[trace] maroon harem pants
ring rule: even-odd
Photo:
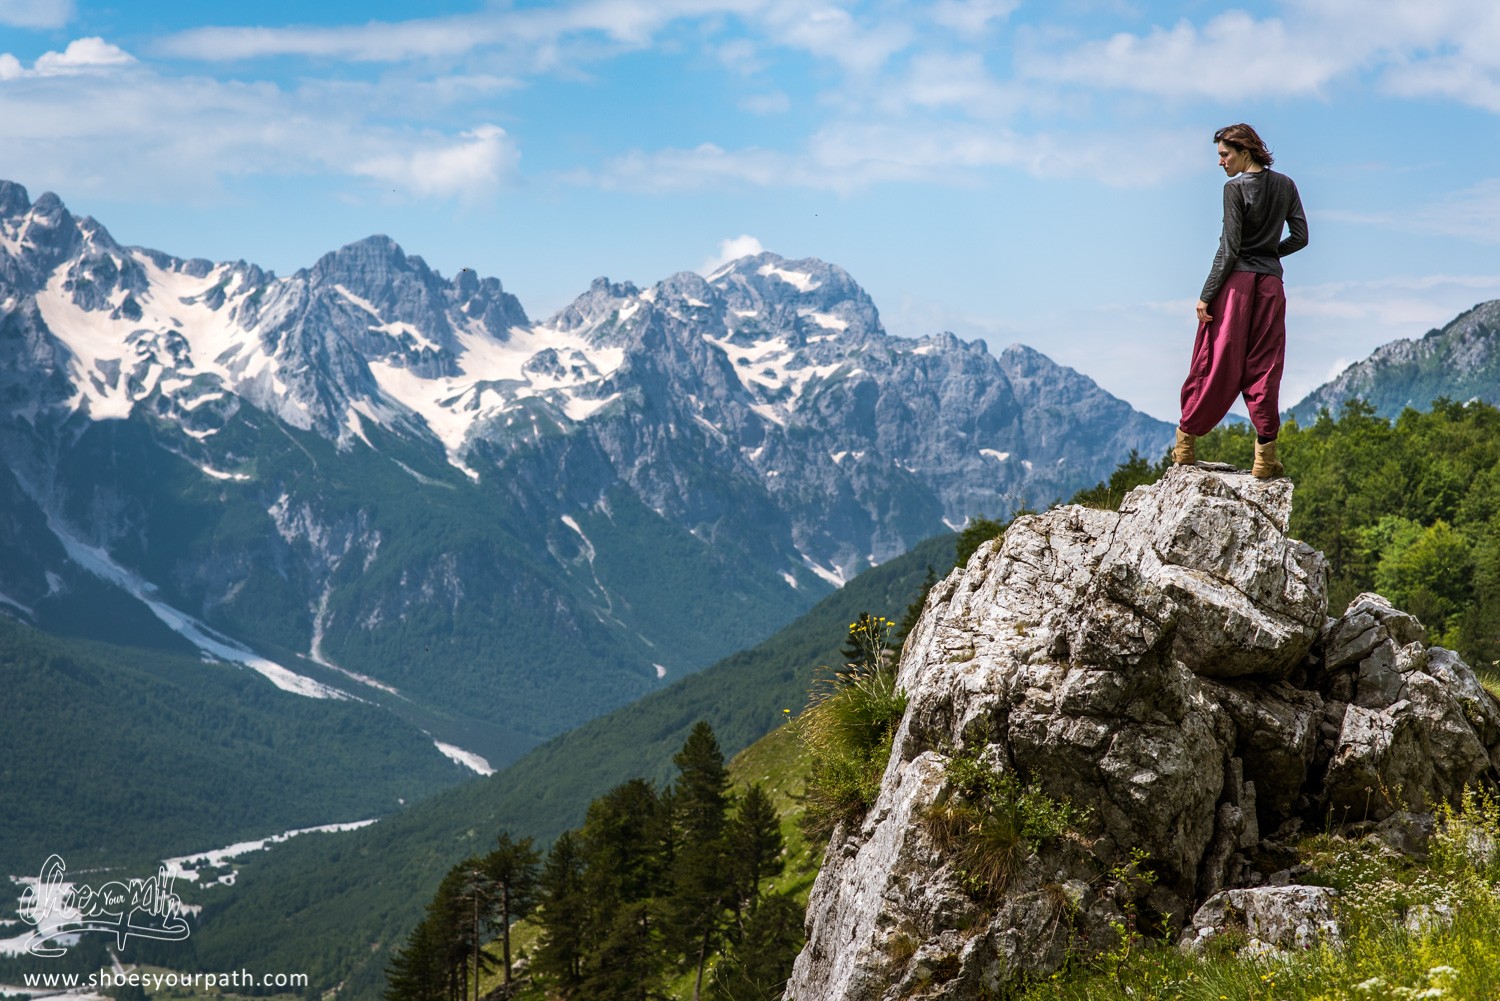
[[[1274,275],[1237,271],[1230,273],[1208,310],[1213,319],[1198,326],[1188,377],[1182,387],[1180,429],[1193,436],[1204,435],[1222,420],[1238,396],[1244,396],[1250,419],[1259,436],[1274,437],[1279,429],[1279,388],[1284,365],[1285,335],[1285,298],[1282,280]]]

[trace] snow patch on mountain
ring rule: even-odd
[[[291,830],[262,839],[237,843],[221,848],[163,860],[162,864],[173,878],[180,878],[190,881],[196,881],[199,875],[195,870],[186,868],[189,864],[198,867],[222,867],[231,859],[263,849],[271,845],[282,843],[294,837],[309,833],[335,833],[352,831],[377,823],[377,817],[360,821],[337,823]]]
[[[799,316],[809,319],[821,326],[836,331],[842,331],[847,330],[849,325],[847,321],[830,313],[822,312],[809,308],[802,308],[797,311]]]
[[[434,740],[435,747],[447,757],[459,764],[483,776],[488,776],[494,774],[495,770],[485,758],[473,752],[468,751],[453,745]]]
[[[770,263],[761,266],[757,271],[759,275],[776,278],[793,286],[801,292],[809,292],[818,288],[822,285],[808,273],[787,270]]]
[[[29,618],[35,619],[35,614],[34,609],[27,605],[10,597],[2,592],[0,592],[0,605],[7,605],[22,612]]]
[[[812,572],[832,585],[836,588],[840,588],[846,583],[848,578],[841,569],[822,566],[805,553],[799,553],[803,558],[804,563]]]
[[[102,579],[115,584],[145,604],[157,618],[204,653],[223,661],[239,664],[257,672],[284,691],[311,698],[345,700],[351,698],[348,694],[290,670],[215,632],[203,623],[171,606],[157,597],[155,588],[132,571],[118,564],[103,550],[85,543],[49,516],[48,523],[72,561]]]

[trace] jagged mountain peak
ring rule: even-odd
[[[739,337],[787,336],[790,341],[812,343],[833,340],[850,344],[886,337],[878,312],[866,291],[842,268],[815,258],[789,260],[768,251],[731,262],[709,276],[708,282],[723,294],[727,315]]]
[[[394,272],[416,270],[402,248],[391,237],[381,234],[373,234],[323,255],[306,273],[317,280],[328,281],[354,280],[363,287],[372,278],[383,278]],[[423,263],[420,270],[426,270]]]
[[[24,186],[16,182],[0,179],[0,220],[10,219],[24,215],[30,210],[31,204],[28,191]]]
[[[634,310],[631,305],[641,294],[641,290],[629,281],[616,283],[601,275],[592,281],[588,290],[576,298],[543,323],[543,327],[562,332],[575,332],[595,329],[615,318],[615,314],[628,310],[626,318]]]

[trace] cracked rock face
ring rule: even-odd
[[[1158,483],[1131,491],[1118,513],[1070,506],[1022,519],[934,589],[903,651],[898,682],[910,697],[878,799],[861,825],[836,831],[808,905],[808,941],[786,990],[788,1001],[893,1001],[898,998],[969,998],[1031,972],[1055,971],[1070,950],[1107,949],[1126,910],[1181,928],[1216,893],[1265,884],[1287,856],[1277,843],[1308,823],[1374,820],[1449,798],[1500,763],[1500,708],[1452,652],[1422,646],[1422,625],[1375,595],[1361,595],[1337,621],[1326,618],[1327,566],[1322,554],[1286,536],[1293,485],[1207,464],[1173,468]],[[922,819],[954,793],[945,768],[957,754],[977,757],[1088,813],[1078,837],[1052,839],[1018,866],[1002,891],[978,899]],[[1327,904],[1319,893],[1287,890],[1266,896],[1291,903],[1289,920],[1297,928],[1323,928],[1321,913],[1296,917],[1296,900]],[[1145,850],[1155,885],[1124,874],[1136,849]],[[1239,897],[1203,914],[1247,914]]]

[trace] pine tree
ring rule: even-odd
[[[383,993],[384,1001],[446,1001],[449,997],[449,973],[443,958],[447,947],[437,923],[430,914],[411,931],[404,946],[393,955],[386,969],[387,986]]]
[[[728,856],[736,877],[735,902],[742,933],[745,916],[753,913],[758,905],[761,880],[779,875],[785,866],[781,856],[785,844],[780,829],[780,819],[773,804],[760,785],[756,783],[751,785],[740,800],[736,813],[728,828]]]
[[[482,948],[486,929],[493,923],[496,894],[480,859],[471,857],[453,868],[445,885],[452,881],[451,895],[447,903],[451,923],[449,960],[459,972],[460,989],[459,998],[468,997],[468,977],[472,971],[472,989],[474,1001],[478,1001],[482,972],[493,964]]]
[[[734,868],[729,864],[726,821],[728,774],[720,747],[710,725],[699,720],[674,760],[680,772],[674,788],[682,841],[673,866],[670,911],[680,950],[697,968],[693,998],[698,1001],[707,962],[723,932],[726,909],[732,904],[735,890]]]
[[[482,868],[493,889],[495,900],[490,912],[500,925],[503,949],[504,983],[509,986],[512,981],[510,929],[512,921],[524,918],[535,907],[540,854],[534,847],[531,837],[514,842],[507,831],[497,838],[497,847],[484,858]]]
[[[572,996],[582,979],[588,918],[590,909],[584,882],[585,863],[580,835],[568,830],[556,840],[548,854],[539,879],[540,894],[543,902],[539,914],[542,937],[534,962],[535,969],[541,974],[555,979],[563,996]]]
[[[804,908],[788,895],[767,896],[746,922],[744,936],[725,959],[716,966],[710,988],[710,997],[715,1001],[776,1001],[781,998],[804,939]]]
[[[464,1001],[467,993],[469,962],[476,940],[472,906],[474,899],[470,873],[476,866],[472,859],[451,868],[426,909],[424,919],[410,935],[405,946],[392,960],[387,969],[388,988],[385,995],[388,1001]]]
[[[663,833],[669,826],[663,815],[662,797],[649,782],[633,778],[591,803],[580,836],[584,863],[582,882],[585,907],[581,978],[576,996],[590,1000],[645,997],[637,990],[653,990],[665,960],[659,944],[663,930],[654,898],[662,896],[667,873],[664,858]]]
[[[653,1001],[661,996],[663,963],[661,957],[661,926],[651,900],[638,900],[623,904],[614,910],[595,951],[592,964],[585,969],[577,996],[592,1001]]]

